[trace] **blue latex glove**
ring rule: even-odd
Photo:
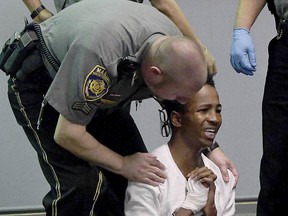
[[[233,68],[239,73],[241,73],[252,76],[253,74],[256,70],[256,56],[254,46],[252,39],[250,35],[250,31],[246,29],[242,28],[238,28],[233,30],[233,39],[230,51],[230,62]]]

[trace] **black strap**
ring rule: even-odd
[[[66,6],[67,0],[65,0],[62,6],[61,10],[64,10],[62,9],[66,8]]]
[[[275,14],[276,12],[276,8],[274,2],[274,0],[268,0],[267,4],[268,6],[268,8],[271,13],[271,14]]]
[[[278,26],[280,18],[279,20],[279,18],[276,11],[276,7],[274,1],[275,0],[268,0],[267,4],[268,8],[272,15],[274,15],[276,26]]]
[[[39,15],[41,11],[42,12],[45,8],[46,9],[44,5],[41,4],[40,6],[33,11],[32,12],[30,16],[33,20],[37,15],[38,17],[38,13]]]
[[[60,66],[60,62],[56,59],[54,57],[49,50],[44,40],[39,24],[38,24],[34,22],[32,23],[35,33],[37,34],[39,41],[39,48],[41,52],[42,57],[45,65],[48,71],[51,78],[54,78]]]
[[[132,1],[140,3],[143,3],[143,0],[129,0]]]

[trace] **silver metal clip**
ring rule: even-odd
[[[137,72],[135,71],[133,74],[133,76],[131,82],[131,86],[133,86],[134,85]]]
[[[283,33],[283,29],[281,27],[283,22],[285,22],[285,20],[280,20],[277,27],[277,34],[276,39],[278,40],[282,37]]]

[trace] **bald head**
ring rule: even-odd
[[[157,92],[153,90],[158,90],[168,85],[170,88],[170,98],[168,94],[163,96],[167,97],[163,99],[176,99],[175,97],[189,98],[203,86],[207,78],[207,68],[205,59],[200,46],[194,41],[189,38],[181,36],[164,36],[156,41],[155,42],[148,51],[147,61],[144,61],[145,66],[144,68],[146,72],[150,71],[151,79],[145,80],[145,74],[143,77],[148,87],[152,87],[152,90],[157,96],[162,97],[161,95],[157,95]],[[161,74],[161,79],[153,83],[153,74],[157,70],[159,77]],[[162,95],[166,92],[162,92]]]
[[[184,69],[180,71],[190,73],[192,73],[188,71],[193,71],[199,68],[203,70],[202,68],[205,62],[205,57],[204,59],[203,53],[199,45],[189,38],[181,36],[167,37],[160,41],[156,50],[154,54],[154,64],[164,70],[168,73],[171,73],[177,69]]]

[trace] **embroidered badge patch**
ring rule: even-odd
[[[111,82],[109,76],[108,76],[106,68],[103,67],[99,65],[95,65],[97,66],[86,76],[85,82],[83,86],[83,93],[86,101],[93,101],[97,100],[105,95],[108,91],[111,84]]]

